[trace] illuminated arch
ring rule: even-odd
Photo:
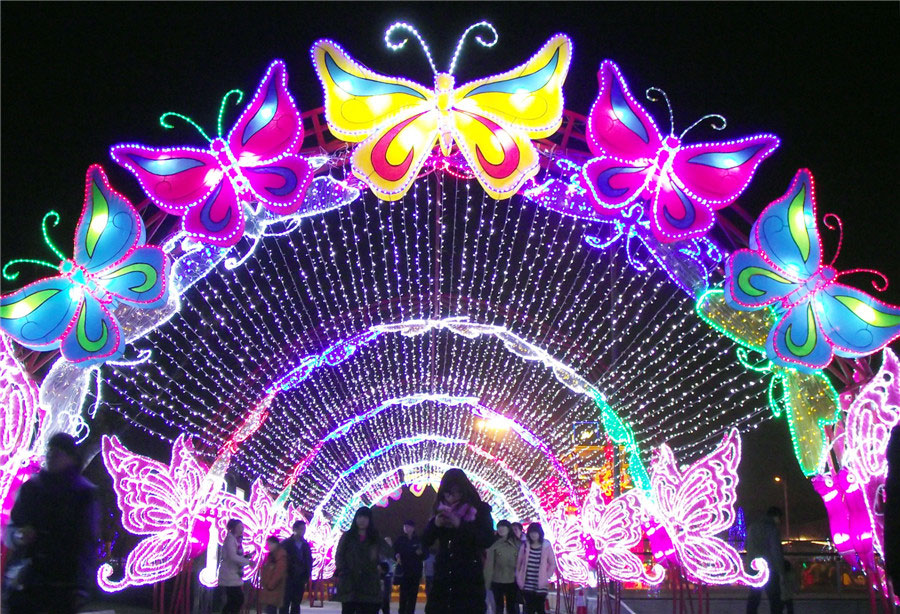
[[[456,397],[451,395],[421,393],[410,396],[390,399],[367,411],[346,420],[322,438],[312,448],[295,466],[286,480],[284,486],[289,487],[295,483],[299,475],[312,464],[326,443],[345,436],[354,426],[373,418],[385,411],[395,408],[406,408],[429,401],[449,407],[457,407],[466,409],[474,415],[503,427],[507,427],[514,432],[524,441],[541,452],[549,461],[568,488],[572,503],[576,502],[575,491],[567,472],[551,449],[539,438],[518,422],[505,416],[479,403],[478,397]]]
[[[398,439],[373,451],[347,468],[341,471],[338,477],[322,498],[312,514],[313,517],[321,517],[324,510],[336,493],[341,482],[349,478],[360,468],[377,458],[401,446],[413,447],[425,442],[429,442],[448,446],[457,445],[462,446],[488,461],[494,462],[511,481],[518,484],[524,499],[535,511],[538,515],[542,515],[539,499],[525,479],[514,470],[502,459],[498,458],[482,448],[473,444],[466,439],[445,437],[440,435],[428,434],[420,434]],[[355,496],[364,489],[357,489]],[[373,480],[369,480],[366,484],[371,484]],[[423,459],[423,463],[430,459]]]

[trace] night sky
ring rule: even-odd
[[[290,87],[303,111],[321,106],[321,91],[308,54],[316,38],[332,38],[371,69],[432,84],[431,70],[414,39],[399,53],[384,47],[383,31],[396,20],[412,22],[427,40],[439,68],[445,69],[460,34],[469,25],[484,18],[495,24],[501,40],[492,50],[468,44],[456,69],[457,83],[499,72],[523,62],[555,32],[569,33],[575,47],[565,91],[567,108],[586,115],[596,92],[596,69],[605,57],[618,62],[636,95],[651,85],[665,89],[674,107],[677,133],[705,113],[722,113],[730,122],[724,133],[696,128],[686,140],[733,138],[764,131],[780,135],[783,144],[763,166],[739,202],[754,215],[785,191],[797,168],[809,167],[815,175],[820,216],[830,211],[843,217],[845,238],[837,269],[868,267],[884,271],[895,284],[880,298],[900,305],[900,260],[897,256],[898,205],[898,128],[895,89],[900,68],[897,35],[900,18],[896,3],[669,4],[517,3],[478,4],[328,3],[2,4],[2,258],[53,258],[40,242],[40,216],[55,208],[64,218],[53,235],[68,250],[81,205],[85,168],[95,161],[105,165],[113,185],[137,203],[143,198],[133,177],[110,161],[107,151],[113,143],[135,141],[153,145],[203,143],[190,128],[163,131],[157,120],[164,111],[179,111],[213,131],[220,98],[231,87],[252,91],[268,63],[276,57],[287,61]],[[786,425],[772,421],[745,437],[740,501],[751,515],[781,501],[781,487],[772,481],[773,474],[788,477],[792,524],[824,517],[824,509],[792,459]],[[667,123],[664,107],[647,104],[663,129]],[[835,232],[824,236],[828,260],[837,244]],[[869,278],[859,276],[846,280],[870,292]],[[45,272],[22,272],[25,282]]]

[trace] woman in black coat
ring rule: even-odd
[[[435,561],[433,587],[428,596],[425,614],[484,614],[486,607],[486,596],[483,574],[483,552],[493,541],[493,522],[491,516],[491,506],[482,502],[475,488],[461,469],[454,468],[447,471],[442,478],[434,508],[434,515],[427,525],[422,537],[423,548],[428,549],[437,541],[439,546]]]

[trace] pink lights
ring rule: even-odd
[[[33,449],[33,443],[37,441],[43,421],[38,402],[38,388],[27,376],[14,357],[9,339],[4,335],[0,335],[0,526],[4,525],[13,504],[14,497],[19,485],[38,469],[40,457]]]
[[[120,580],[110,580],[114,569],[108,564],[103,564],[97,572],[98,585],[107,592],[119,591],[127,587],[153,583],[175,576],[189,558],[203,548],[205,544],[192,548],[195,527],[208,503],[200,498],[201,485],[207,473],[195,459],[189,440],[183,434],[173,444],[171,461],[168,466],[146,457],[131,453],[119,441],[117,437],[104,437],[102,448],[104,462],[113,479],[113,485],[122,514],[122,526],[130,532],[139,535],[147,535],[127,557],[124,577]]]
[[[581,511],[581,523],[583,532],[592,539],[596,549],[598,565],[606,577],[622,582],[642,582],[653,585],[659,584],[664,578],[664,570],[656,563],[648,570],[639,556],[631,551],[642,544],[643,539],[642,522],[644,514],[638,492],[633,490],[617,497],[607,504],[604,499],[600,485],[594,483],[583,503]]]
[[[844,451],[841,460],[860,489],[867,519],[868,530],[872,533],[873,546],[880,555],[884,555],[883,539],[884,535],[883,496],[888,471],[886,453],[891,431],[900,421],[900,362],[895,354],[888,348],[883,351],[883,364],[876,375],[850,404],[845,421]]]
[[[736,498],[737,470],[740,459],[740,438],[736,429],[732,429],[715,450],[683,471],[678,468],[671,449],[665,444],[660,447],[651,475],[651,485],[654,502],[651,527],[648,531],[656,560],[676,562],[689,580],[711,585],[740,583],[750,586],[762,586],[767,582],[769,573],[764,560],[756,559],[750,563],[755,575],[745,573],[740,556],[734,548],[715,536],[731,527],[735,518],[734,502]]]
[[[589,115],[587,131],[588,144],[595,157],[583,167],[582,179],[598,214],[618,217],[632,203],[642,199],[649,202],[652,233],[663,243],[703,237],[715,223],[715,210],[728,206],[746,189],[760,163],[776,149],[781,141],[773,135],[762,134],[735,140],[685,145],[681,141],[689,130],[705,119],[719,120],[723,130],[725,118],[715,115],[703,117],[676,138],[673,125],[668,136],[663,135],[653,118],[632,95],[617,65],[606,59],[598,70],[599,93]],[[666,96],[661,90],[650,88],[654,92]]]

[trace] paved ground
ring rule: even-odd
[[[795,600],[795,613],[800,614],[870,614],[868,600],[857,598],[805,598]],[[664,597],[650,598],[638,596],[626,596],[622,602],[621,614],[670,614],[673,610],[672,600]],[[709,610],[710,614],[744,614],[746,606],[745,599],[736,596],[727,598],[711,598]],[[98,614],[151,614],[150,609],[138,608],[116,604],[111,605],[93,604],[89,611]],[[326,601],[323,608],[311,608],[305,603],[302,611],[309,614],[339,614],[341,610],[339,603]],[[596,601],[590,598],[588,614],[597,614]],[[764,601],[760,608],[760,614],[769,614],[768,604]],[[424,602],[420,602],[416,610],[417,614],[424,613]],[[396,613],[397,603],[392,603],[391,613]],[[552,609],[555,613],[555,601],[551,601]],[[566,608],[562,607],[561,612],[566,613]]]

